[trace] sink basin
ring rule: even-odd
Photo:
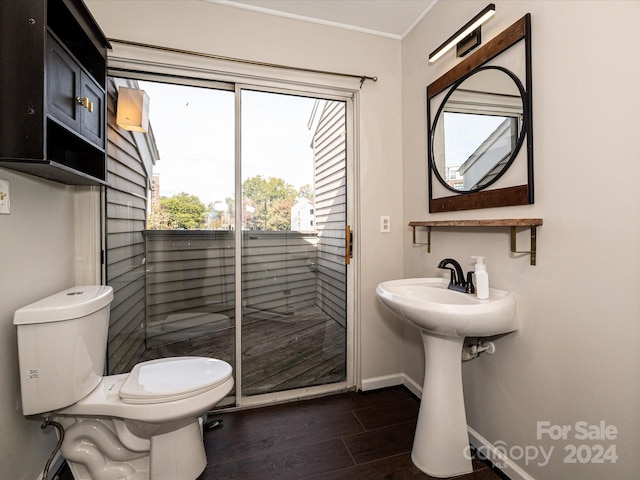
[[[511,292],[491,288],[489,299],[483,300],[477,299],[474,295],[447,289],[449,280],[441,278],[415,278],[389,281],[378,284],[376,292],[379,299],[385,306],[399,317],[413,324],[422,330],[440,335],[462,337],[490,336],[518,330],[517,303],[515,295]]]
[[[489,299],[479,300],[473,295],[447,289],[449,280],[441,278],[414,278],[383,282],[378,285],[376,292],[379,299],[394,314],[418,328],[422,337],[425,356],[425,373],[419,414],[411,457],[414,464],[422,471],[433,477],[451,477],[472,472],[462,381],[461,356],[464,338],[468,336],[477,337],[507,333],[518,329],[517,302],[515,295],[511,292],[491,288]]]

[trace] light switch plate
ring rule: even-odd
[[[0,179],[0,214],[10,214],[10,205],[9,186],[9,182],[6,180]]]

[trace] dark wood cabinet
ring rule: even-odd
[[[93,185],[106,183],[106,54],[109,44],[84,4],[79,0],[32,0],[4,1],[0,2],[0,145],[0,166],[21,171],[67,184]]]
[[[98,148],[105,149],[104,126],[104,87],[99,85],[91,76],[87,74],[75,60],[52,34],[47,34],[47,55],[46,62],[47,84],[47,112],[48,118],[69,128]]]

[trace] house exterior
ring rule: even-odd
[[[309,200],[305,198],[301,198],[291,207],[291,230],[300,231],[310,231],[315,230],[315,223],[314,204]]]

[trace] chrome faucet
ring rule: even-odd
[[[438,268],[443,269],[448,269],[450,272],[450,282],[447,288],[450,289],[466,293],[475,293],[475,288],[473,284],[473,272],[471,271],[467,272],[466,281],[461,265],[455,260],[450,258],[446,258],[438,263]]]

